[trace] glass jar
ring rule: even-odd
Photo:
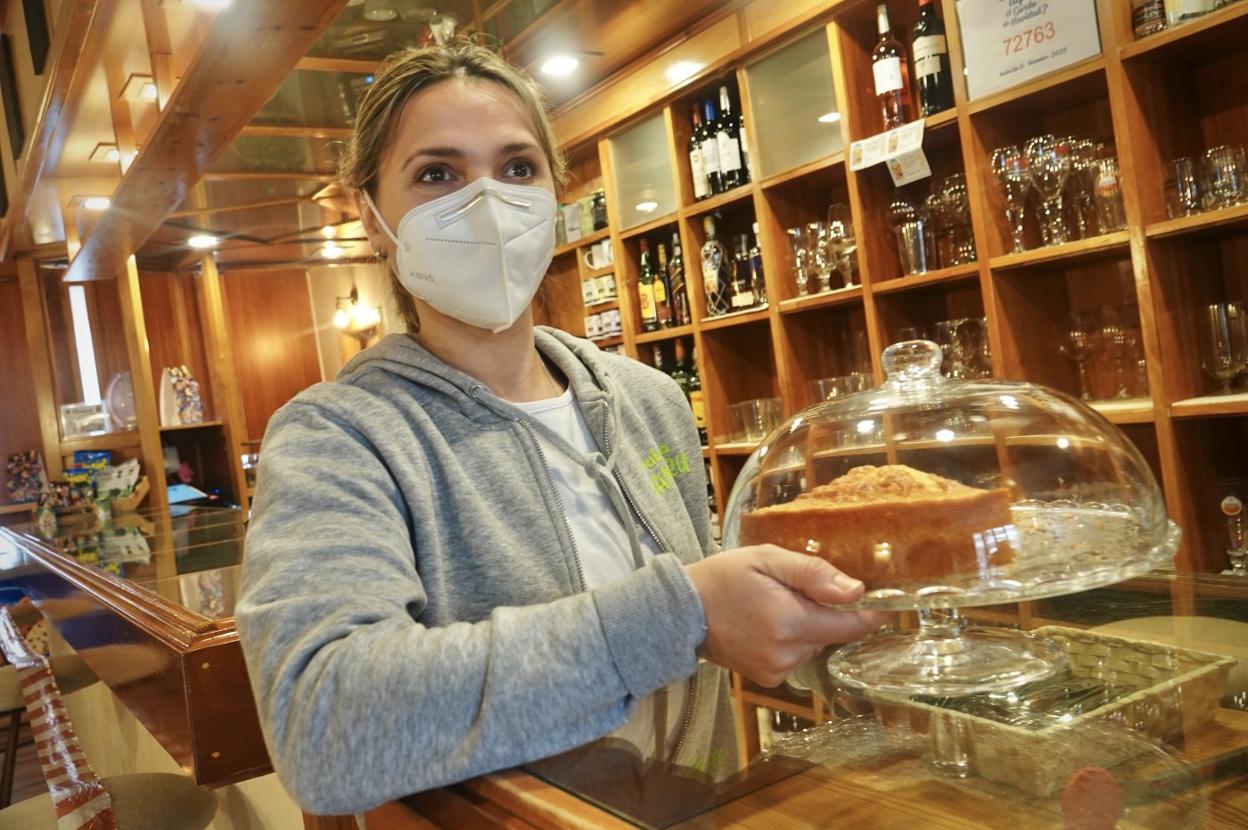
[[[607,209],[605,193],[604,189],[597,189],[592,195],[592,206],[593,230],[597,231],[608,227]]]

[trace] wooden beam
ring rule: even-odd
[[[216,171],[204,173],[200,181],[205,182],[252,182],[275,181],[308,181],[325,182],[331,180],[335,176],[332,172],[240,171]]]
[[[301,203],[311,199],[307,196],[296,196],[255,202],[177,211],[170,213],[168,219],[178,219],[198,217],[213,214],[243,211]]]
[[[23,316],[37,407],[45,469],[50,480],[58,480],[62,477],[63,465],[60,450],[60,436],[58,414],[43,306],[42,287],[36,260],[28,255],[17,258],[17,266],[23,310]]]
[[[126,259],[124,271],[117,275],[116,279],[122,326],[126,344],[137,416],[142,468],[150,483],[149,507],[163,513],[169,506],[165,478],[156,387],[150,360],[150,350],[143,308],[136,259],[131,256]]]
[[[217,13],[199,50],[132,166],[126,171],[113,197],[113,208],[106,212],[66,271],[65,279],[70,282],[119,276],[127,267],[127,261],[161,224],[205,173],[209,163],[225,148],[273,93],[304,53],[341,10],[347,0],[269,0],[263,3],[236,3]],[[249,56],[244,68],[238,56]]]
[[[364,74],[371,74],[381,70],[384,61],[360,59],[325,57],[305,56],[296,65],[296,69],[307,71],[338,72]]]
[[[53,148],[53,139],[60,130],[62,142],[68,126],[64,121],[71,90],[82,76],[78,75],[78,67],[89,65],[83,56],[90,32],[100,23],[96,18],[97,0],[67,0],[62,6],[61,15],[56,27],[48,63],[48,80],[31,135],[24,165],[12,189],[10,210],[0,238],[0,259],[7,258],[15,240],[20,245],[27,229],[27,214]]]
[[[253,137],[282,137],[307,139],[316,138],[324,138],[342,140],[350,138],[353,129],[346,127],[293,125],[275,125],[247,124],[239,131],[238,135]]]

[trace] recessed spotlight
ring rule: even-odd
[[[564,77],[570,75],[579,65],[579,59],[567,54],[555,54],[545,60],[540,67],[541,73],[555,77]]]
[[[120,159],[120,151],[115,143],[111,143],[101,142],[96,145],[90,156],[90,162],[111,163],[117,163]]]
[[[652,212],[657,209],[658,203],[652,200],[648,200],[636,204],[635,209],[639,212],[647,213]]]
[[[159,94],[153,76],[145,74],[136,73],[130,75],[121,91],[121,97],[128,100],[156,101]]]
[[[111,201],[108,197],[96,196],[92,196],[83,198],[80,203],[81,209],[92,211],[102,211],[107,209],[111,206]]]
[[[365,0],[364,7],[360,14],[366,20],[377,22],[384,22],[393,20],[399,15],[392,0]]]
[[[337,229],[331,225],[322,226],[321,235],[326,239],[334,239],[337,233]]]
[[[674,63],[667,68],[665,72],[666,77],[671,83],[676,84],[681,82],[691,77],[704,68],[704,64],[700,62],[689,60],[681,60]]]
[[[343,248],[331,241],[324,243],[321,249],[321,257],[328,259],[338,259],[342,257],[345,252]]]
[[[832,111],[819,116],[817,120],[822,123],[827,123],[829,124],[839,122],[842,118],[840,111]]]
[[[198,234],[189,238],[188,243],[192,248],[199,249],[208,249],[216,247],[221,242],[219,238],[213,235],[205,234]]]

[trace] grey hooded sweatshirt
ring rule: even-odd
[[[622,725],[642,698],[697,671],[696,649],[706,633],[702,605],[682,566],[713,552],[699,442],[684,395],[673,381],[654,369],[555,330],[538,328],[536,346],[568,379],[600,451],[585,462],[626,523],[633,523],[635,571],[626,579],[586,592],[574,539],[536,434],[563,442],[471,377],[446,365],[405,335],[392,335],[349,361],[336,380],[308,388],[274,414],[265,436],[235,618],[274,768],[295,800],[312,813],[355,813],[397,797],[552,755],[586,743]],[[644,565],[636,536],[650,532],[663,552]]]

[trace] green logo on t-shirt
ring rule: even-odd
[[[685,450],[674,451],[665,443],[650,450],[643,459],[643,464],[649,472],[652,485],[656,493],[660,495],[675,487],[675,478],[692,472]]]

